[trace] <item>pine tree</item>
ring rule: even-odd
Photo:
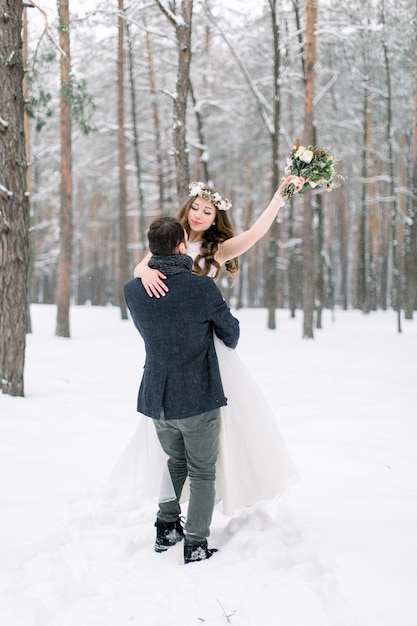
[[[28,327],[28,279],[29,257],[28,221],[28,196],[26,192],[26,177],[27,167],[25,151],[23,80],[24,68],[22,53],[22,29],[23,7],[21,0],[10,1],[0,0],[0,161],[1,165],[0,172],[0,386],[3,393],[15,396],[24,396],[24,370],[26,335]]]

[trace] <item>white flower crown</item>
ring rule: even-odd
[[[212,193],[211,191],[206,188],[206,184],[203,182],[194,182],[189,185],[189,196],[199,196],[206,200],[210,201],[218,210],[227,211],[232,207],[232,203],[226,198],[223,199],[221,195],[217,192]]]

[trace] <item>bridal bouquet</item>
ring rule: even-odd
[[[298,138],[287,161],[287,165],[284,172],[286,177],[292,175],[303,177],[309,179],[298,193],[303,194],[310,188],[314,188],[318,186],[325,187],[330,191],[335,173],[333,165],[333,157],[327,149],[322,150],[314,146],[310,146],[306,147],[301,145]],[[294,184],[292,183],[282,191],[284,196],[288,198],[292,196],[294,192]]]

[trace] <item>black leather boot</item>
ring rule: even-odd
[[[155,523],[156,531],[155,551],[159,553],[164,552],[180,541],[184,539],[184,533],[180,518],[179,518],[174,522],[165,522],[157,519]]]
[[[194,562],[205,560],[211,557],[218,550],[214,548],[209,549],[208,547],[207,540],[199,541],[190,541],[185,538],[184,545],[184,560],[185,564],[189,563]]]

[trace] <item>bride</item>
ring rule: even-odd
[[[253,379],[235,351],[229,349],[215,337],[215,343],[225,395],[229,404],[221,409],[222,416],[216,486],[216,498],[222,502],[222,509],[225,514],[231,514],[237,509],[279,495],[296,478],[297,474],[274,416]],[[196,274],[209,276],[217,280],[223,263],[233,280],[238,272],[238,257],[249,249],[266,234],[284,203],[283,190],[292,183],[295,192],[300,191],[307,179],[289,175],[281,183],[267,207],[250,229],[238,235],[234,235],[228,212],[232,205],[228,200],[199,181],[189,186],[189,198],[177,215],[188,235],[188,254],[194,261],[193,270]],[[140,416],[140,421],[136,432],[113,472],[113,478],[134,491],[135,497],[141,500],[151,499],[172,500],[172,485],[166,467],[166,460],[149,417]],[[164,274],[148,265],[152,256],[149,252],[134,270],[135,277],[140,278],[149,297],[163,297],[167,290]],[[183,500],[188,499],[185,491]]]

